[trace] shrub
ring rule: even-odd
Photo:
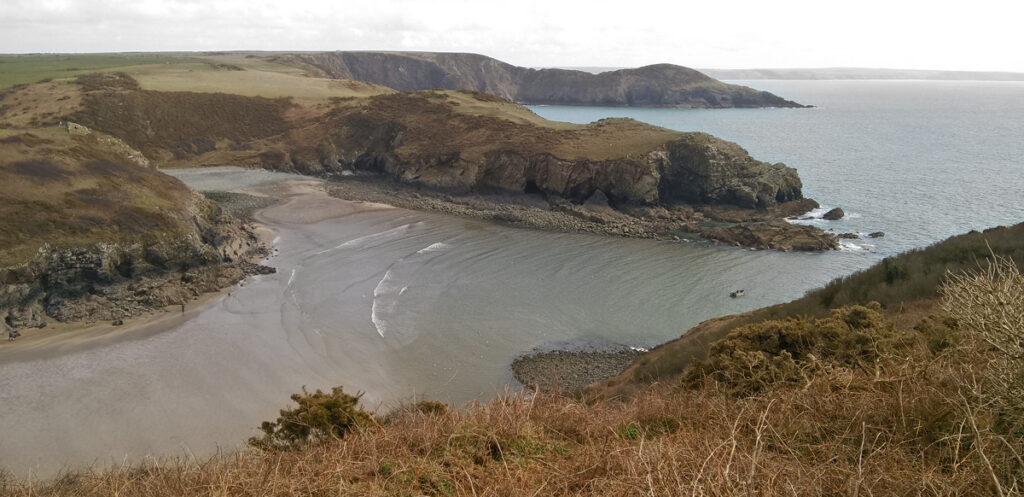
[[[988,347],[991,352],[987,366],[981,373],[981,395],[994,404],[997,409],[1023,418],[1024,408],[1024,276],[1011,258],[994,255],[983,268],[950,274],[942,289],[942,306],[963,328],[969,337]]]
[[[357,406],[361,395],[352,396],[344,393],[342,387],[334,387],[329,394],[319,390],[311,394],[303,387],[302,394],[292,394],[291,399],[299,405],[292,409],[282,409],[276,421],[266,421],[261,424],[260,430],[264,433],[262,437],[252,437],[249,441],[250,445],[265,449],[296,449],[311,443],[343,438],[348,432],[371,424],[371,415]]]
[[[805,317],[766,321],[747,325],[734,330],[724,339],[714,343],[707,358],[696,363],[685,372],[683,379],[684,386],[699,387],[708,376],[727,386],[737,395],[751,395],[780,384],[806,382],[810,373],[822,366],[822,360],[842,367],[859,367],[875,361],[881,356],[894,354],[908,346],[893,327],[885,323],[878,303],[873,302],[865,306],[854,306],[834,309],[829,317],[815,320]]]

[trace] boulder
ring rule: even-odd
[[[702,237],[736,246],[744,246],[762,249],[776,249],[784,251],[812,251],[833,250],[839,248],[838,237],[813,226],[791,224],[782,220],[772,220],[763,222],[742,223],[727,227],[702,231]]]
[[[879,231],[877,232],[873,232],[867,235],[870,238],[880,238],[885,236],[884,232]]]
[[[830,220],[837,220],[842,219],[845,215],[844,211],[838,207],[830,210],[823,215],[821,219]]]
[[[844,239],[858,239],[861,237],[856,233],[842,233],[837,235],[837,238]]]

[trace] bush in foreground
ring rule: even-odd
[[[333,388],[329,394],[318,390],[310,394],[304,387],[301,394],[293,394],[290,399],[299,405],[292,409],[282,409],[276,421],[264,421],[260,427],[263,436],[250,438],[249,442],[252,446],[264,449],[293,449],[302,447],[312,442],[322,442],[343,437],[351,431],[369,426],[371,422],[370,414],[358,407],[359,395],[353,396],[344,393],[341,386]]]

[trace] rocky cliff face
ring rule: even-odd
[[[217,205],[178,181],[148,166],[141,154],[123,141],[77,124],[66,128],[29,129],[0,139],[0,239],[0,331],[45,325],[47,316],[61,321],[120,320],[157,307],[183,303],[203,292],[215,290],[263,269],[245,260],[262,249],[246,224],[222,213]]]
[[[248,258],[265,250],[251,231],[239,221],[221,216],[219,208],[196,193],[191,209],[193,229],[184,235],[173,236],[146,243],[102,242],[84,246],[60,247],[44,245],[30,261],[0,269],[0,330],[45,326],[47,316],[60,321],[115,321],[169,305],[183,304],[205,292],[215,291],[243,279],[247,275],[264,273],[271,269],[246,262]]]
[[[772,207],[780,203],[802,198],[802,184],[796,170],[780,163],[770,164],[753,159],[746,151],[734,143],[722,140],[704,133],[691,133],[667,145],[667,159],[661,169],[662,177],[659,188],[662,198],[683,200],[694,203],[719,204],[729,204],[750,208]]]
[[[802,198],[800,180],[795,170],[781,164],[770,164],[754,160],[737,145],[706,136],[685,136],[641,156],[604,160],[581,160],[561,159],[550,154],[525,154],[511,150],[489,152],[479,162],[451,156],[427,160],[420,159],[406,160],[396,154],[384,155],[384,172],[403,182],[423,184],[430,187],[463,191],[486,188],[522,193],[538,192],[580,202],[601,191],[614,204],[694,203],[699,204],[728,204],[749,208],[768,208],[790,200]]]
[[[375,105],[339,109],[326,120],[327,133],[316,150],[297,150],[267,159],[266,166],[335,175],[349,169],[384,173],[399,181],[452,191],[497,190],[522,193],[539,192],[580,203],[600,191],[615,205],[645,205],[662,203],[727,204],[748,208],[767,208],[802,197],[800,180],[795,170],[782,164],[771,164],[755,160],[740,146],[702,133],[671,132],[626,119],[609,119],[566,132],[459,113],[448,99],[392,95],[373,98]],[[602,154],[597,148],[607,140],[626,148]],[[418,116],[388,109],[405,109],[431,116],[426,122]],[[641,138],[652,143],[635,145]],[[657,140],[648,140],[652,132]]]
[[[365,81],[404,91],[423,90],[437,88],[486,92],[507,99],[529,104],[593,105],[618,106],[708,108],[751,107],[803,107],[798,104],[767,92],[721,82],[693,69],[669,64],[661,64],[594,74],[581,71],[558,69],[533,69],[515,66],[479,54],[406,52],[326,52],[310,54],[292,54],[281,56],[279,60],[309,68],[319,76]]]

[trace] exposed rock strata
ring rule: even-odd
[[[708,205],[626,206],[616,209],[604,205],[597,199],[578,204],[559,197],[530,194],[494,193],[443,193],[373,177],[354,177],[328,183],[328,193],[344,199],[389,204],[404,208],[435,211],[447,214],[493,221],[514,226],[565,232],[586,232],[606,235],[676,241],[696,241],[711,226],[744,226],[752,232],[763,230],[778,232],[777,228],[765,221],[777,220],[793,213],[803,213],[817,207],[817,203],[809,199],[786,202],[773,208],[760,210]],[[757,242],[756,248],[793,250],[793,242],[784,236],[772,236],[760,241],[753,237],[722,241],[731,245],[735,242]],[[813,227],[805,226],[787,233],[805,239],[820,238],[818,245],[824,250],[832,246],[833,235]]]

